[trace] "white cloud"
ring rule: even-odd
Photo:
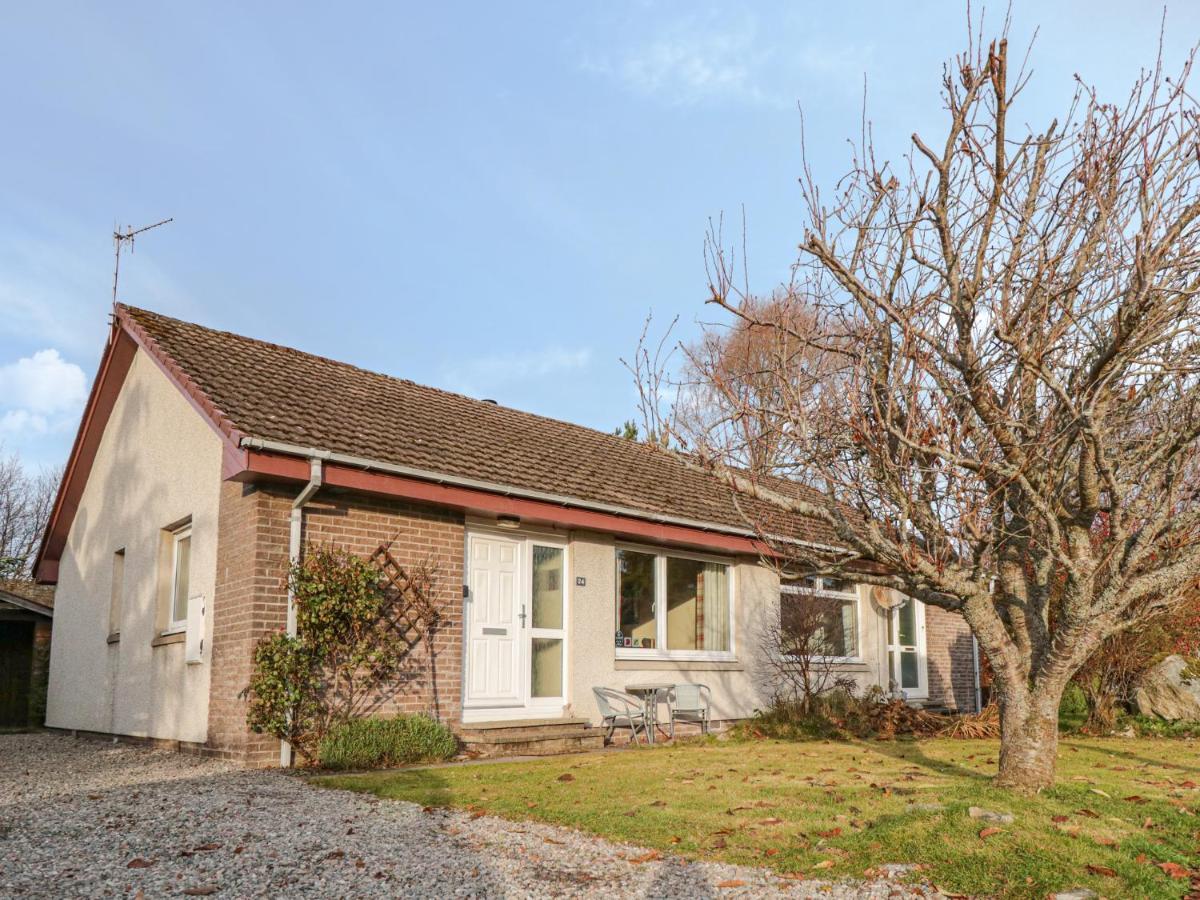
[[[492,396],[491,389],[497,385],[529,380],[584,369],[591,363],[591,350],[586,348],[572,349],[557,347],[549,347],[539,350],[520,353],[499,354],[477,358],[461,366],[447,367],[444,371],[444,380],[455,390],[474,396]]]
[[[9,410],[0,418],[0,434],[25,435],[44,435],[49,429],[49,423],[44,416],[32,413],[23,409]]]
[[[77,409],[83,402],[86,391],[86,379],[83,371],[78,365],[65,361],[56,349],[45,349],[12,363],[0,367],[0,407],[16,410],[23,410],[33,415],[44,415],[60,413]]]
[[[728,23],[712,16],[678,22],[651,39],[609,55],[583,54],[583,69],[613,80],[638,94],[682,106],[713,100],[785,108],[795,104],[806,81],[851,85],[855,91],[861,90],[862,76],[872,52],[870,47],[820,43],[788,33],[763,34],[752,16]]]

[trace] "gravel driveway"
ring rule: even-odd
[[[815,882],[788,882],[764,870],[671,859],[635,862],[642,849],[618,845],[565,829],[443,811],[425,813],[416,805],[307,786],[301,778],[278,772],[245,772],[219,762],[59,735],[0,735],[0,896],[41,897],[90,896],[309,896],[500,897],[589,896],[624,897],[803,896],[873,898],[934,895],[884,882],[831,886]]]

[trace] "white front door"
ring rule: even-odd
[[[924,605],[916,599],[905,597],[905,602],[888,613],[887,640],[887,654],[892,690],[902,691],[906,699],[928,699],[928,692]]]
[[[520,717],[561,716],[565,703],[566,631],[566,547],[557,541],[531,536],[506,536],[484,530],[469,533],[467,541],[466,651],[464,681],[464,721]]]
[[[524,638],[521,626],[521,610],[518,606],[522,591],[520,566],[521,544],[515,540],[471,534],[468,538],[468,615],[466,701],[468,705],[493,706],[514,706],[523,703],[522,679]]]

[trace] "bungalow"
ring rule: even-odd
[[[395,711],[429,711],[459,728],[520,721],[599,720],[591,688],[644,682],[703,683],[711,688],[714,720],[747,718],[765,702],[759,633],[786,602],[798,602],[768,566],[727,485],[670,455],[619,437],[401,380],[287,348],[117,304],[107,344],[37,562],[37,579],[57,586],[47,719],[52,727],[177,742],[182,747],[259,766],[279,761],[279,743],[247,731],[242,692],[249,680],[253,647],[263,633],[288,626],[287,563],[307,545],[329,543],[366,555],[387,541],[402,565],[433,561],[454,610],[427,649],[438,659],[430,674],[407,680],[390,703]],[[831,580],[818,586],[832,607],[840,668],[860,684],[902,689],[910,700],[961,710],[974,708],[973,644],[961,617],[910,600],[896,609],[874,603],[869,589]],[[799,540],[828,541],[814,522],[793,523]]]

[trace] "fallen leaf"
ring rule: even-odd
[[[1116,872],[1111,868],[1106,866],[1093,864],[1088,864],[1086,868],[1090,874],[1108,877],[1116,877]]]
[[[1111,795],[1101,789],[1097,788],[1091,788],[1090,791],[1095,794],[1111,799]]]
[[[565,842],[548,837],[544,837],[544,842],[549,844],[558,845],[563,845]]]
[[[1130,802],[1138,804],[1143,804],[1149,801],[1138,795],[1132,795],[1127,797],[1123,798],[1125,802]]]
[[[1110,837],[1102,836],[1098,836],[1094,838],[1095,843],[1102,846],[1114,847],[1118,845],[1118,841]]]
[[[153,865],[154,861],[138,857],[131,860],[127,863],[127,868],[147,868]]]
[[[783,823],[782,819],[775,817],[770,817],[761,820],[758,824],[768,826],[778,825]]]
[[[651,850],[646,853],[636,857],[629,858],[627,862],[641,864],[660,859],[662,855],[659,851]]]
[[[819,862],[812,867],[815,869],[825,869],[832,868],[835,864],[833,860],[826,859]]]
[[[723,837],[718,836],[712,843],[712,847],[715,849],[724,849],[727,847],[727,843]]]
[[[218,892],[219,887],[214,885],[188,887],[181,892],[188,896],[207,896]]]
[[[485,810],[477,810],[472,812],[469,818],[472,820],[476,820],[483,817],[487,814]]]
[[[682,842],[682,838],[678,836],[672,836],[670,839],[670,843],[674,844],[678,844]]]
[[[826,831],[817,832],[818,836],[822,838],[832,838],[840,836],[842,834],[842,830],[839,826]]]
[[[324,859],[327,860],[341,859],[345,857],[345,851],[340,849],[332,851],[325,856]]]
[[[735,888],[745,886],[746,884],[745,880],[735,879],[732,879],[720,882],[715,887],[722,888]]]
[[[557,781],[562,782],[571,782],[575,780],[575,776],[569,773],[563,773],[562,775],[558,776]]]
[[[986,827],[980,831],[978,835],[980,839],[985,839],[994,835],[1002,833],[1003,830],[997,827]]]
[[[1174,862],[1162,862],[1155,865],[1171,878],[1189,878],[1191,874],[1190,870]]]
[[[664,807],[667,805],[665,801],[660,800],[656,800],[648,804],[652,807]]]
[[[1056,815],[1051,817],[1051,821],[1056,824],[1064,823],[1069,821],[1069,816],[1063,815]]]
[[[1076,814],[1095,819],[1100,817],[1098,813],[1086,808],[1076,810]]]

